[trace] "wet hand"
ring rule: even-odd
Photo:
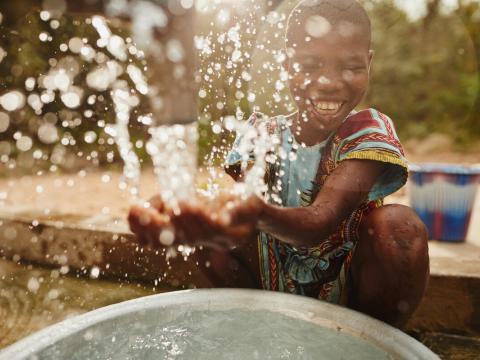
[[[172,244],[174,239],[173,224],[172,226],[170,217],[160,196],[155,196],[146,203],[145,206],[132,206],[129,212],[128,219],[130,229],[137,237],[137,241],[142,245],[147,245],[156,248],[163,246],[161,245],[167,246]],[[162,238],[159,237],[163,234]]]
[[[159,248],[176,244],[183,244],[193,246],[200,245],[223,249],[235,247],[248,240],[255,230],[256,220],[253,215],[257,207],[252,199],[243,202],[235,201],[230,198],[221,198],[212,203],[203,202],[180,203],[178,211],[174,212],[170,209],[166,208],[160,197],[156,196],[150,200],[146,207],[138,206],[132,207],[128,218],[131,230],[137,235],[138,242],[142,245],[147,245],[154,248]]]

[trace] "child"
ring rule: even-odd
[[[216,274],[219,282],[235,276],[241,286],[249,281],[239,275],[244,269],[253,279],[260,278],[263,289],[295,293],[346,305],[396,326],[402,326],[418,306],[426,287],[429,271],[427,236],[424,225],[410,208],[399,205],[383,205],[383,198],[403,186],[407,177],[407,164],[391,120],[385,115],[373,109],[354,112],[367,90],[372,59],[370,21],[364,9],[354,0],[304,0],[297,5],[290,15],[286,35],[287,59],[284,65],[290,74],[289,88],[298,110],[290,115],[268,119],[260,114],[254,114],[249,121],[256,125],[268,120],[268,129],[280,139],[279,152],[286,154],[268,168],[267,177],[271,192],[275,192],[281,200],[281,206],[266,202],[255,196],[229,210],[227,220],[214,220],[196,205],[184,205],[183,214],[161,219],[153,209],[132,209],[130,220],[133,231],[140,235],[140,241],[151,243],[162,227],[172,224],[177,230],[177,242],[209,240],[210,244],[220,244],[224,241],[235,242],[235,252],[208,255],[216,262],[209,271]],[[241,161],[234,148],[227,158],[227,172],[238,181],[243,177]],[[252,230],[258,230],[258,240],[252,240]],[[150,220],[140,224],[139,219],[147,214]],[[235,260],[235,269],[231,270],[231,255]]]

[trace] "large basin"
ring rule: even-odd
[[[203,289],[173,292],[140,298],[105,307],[64,321],[44,329],[14,344],[0,352],[0,360],[27,359],[254,359],[440,359],[423,345],[404,333],[379,321],[345,308],[305,297],[257,290],[215,289]]]

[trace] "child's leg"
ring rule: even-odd
[[[359,229],[359,239],[351,265],[352,284],[348,302],[350,307],[370,315],[398,327],[403,326],[418,306],[426,289],[429,273],[428,236],[424,225],[410,207],[398,205],[386,205],[374,210],[363,219]]]
[[[233,250],[219,250],[207,248],[196,252],[196,261],[198,261],[200,269],[210,281],[212,287],[250,288],[260,288],[260,282],[258,260],[258,248],[256,238],[252,238],[246,245],[237,248]]]

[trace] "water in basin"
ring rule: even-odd
[[[200,359],[325,359],[390,359],[389,355],[383,350],[366,341],[348,334],[339,329],[331,329],[270,311],[250,311],[239,309],[224,311],[197,310],[183,312],[173,308],[161,308],[131,314],[94,325],[78,333],[68,336],[61,341],[42,350],[35,355],[35,359],[58,359],[68,354],[70,359]]]

